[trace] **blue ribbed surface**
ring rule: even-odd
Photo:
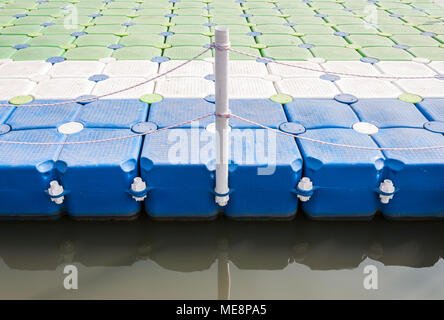
[[[214,202],[215,134],[203,129],[215,119],[211,117],[200,121],[199,126],[165,130],[148,136],[90,144],[36,146],[0,144],[0,216],[53,217],[63,210],[76,218],[126,218],[139,211],[142,203],[135,201],[129,191],[135,177],[141,176],[149,190],[144,204],[148,214],[156,218],[214,218],[220,209]],[[265,130],[231,117],[231,148],[229,171],[230,201],[222,210],[232,218],[287,218],[294,215],[300,203],[305,213],[315,218],[355,218],[372,217],[377,209],[389,218],[409,218],[440,217],[444,215],[444,149],[419,151],[380,151],[338,147],[299,139]],[[274,128],[285,122],[295,122],[306,129],[298,136],[332,143],[368,147],[419,147],[444,145],[444,135],[433,132],[444,118],[444,99],[427,99],[416,105],[393,99],[359,99],[350,105],[330,99],[296,99],[283,106],[266,99],[230,100],[231,113]],[[85,104],[70,104],[51,107],[33,108],[8,107],[0,109],[1,141],[44,142],[73,142],[99,140],[132,135],[131,127],[136,123],[150,121],[162,128],[213,112],[215,105],[202,99],[165,99],[151,105],[135,100],[103,100]],[[57,206],[45,192],[53,180],[58,181],[66,191],[64,203]],[[297,185],[302,177],[308,177],[315,185],[309,201],[299,203]],[[388,204],[381,204],[378,188],[383,179],[390,179],[397,190]],[[57,126],[70,121],[81,122],[86,128],[69,136],[58,133]],[[379,132],[371,135],[355,132],[351,126],[360,121],[371,122],[379,128]],[[36,101],[33,103],[50,103],[55,101]]]

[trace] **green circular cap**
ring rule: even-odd
[[[331,23],[326,23],[325,25],[329,27],[337,27],[337,24]]]
[[[289,18],[290,16],[291,15],[287,15],[283,14],[284,15],[278,15],[278,17],[285,18]]]
[[[264,49],[268,47],[266,46],[268,45],[258,43],[250,45],[251,48],[260,49]]]
[[[293,99],[290,95],[282,94],[277,94],[270,97],[270,99],[271,101],[282,104],[285,104],[290,102],[294,100]]]
[[[423,99],[419,95],[407,93],[406,94],[402,94],[397,98],[400,100],[405,102],[414,103],[418,103],[422,101]]]
[[[126,17],[131,18],[136,18],[140,16],[139,14],[127,14]]]
[[[161,95],[157,94],[145,94],[138,99],[142,102],[144,102],[150,104],[162,101],[163,99],[163,97]]]
[[[293,36],[299,37],[303,37],[305,34],[304,33],[296,32],[297,33],[292,33]]]
[[[32,38],[42,36],[42,34],[40,33],[28,33],[27,36]]]
[[[160,24],[165,27],[171,27],[176,25],[176,24],[172,22],[169,22],[165,23]]]
[[[90,22],[88,23],[81,24],[81,26],[86,27],[90,27],[95,26],[95,23]]]
[[[2,27],[6,28],[7,27],[11,27],[15,25],[12,23],[5,23],[7,24],[2,24]]]
[[[348,44],[347,43],[346,48],[354,49],[357,50],[362,49],[362,46],[361,46],[357,44]]]
[[[62,49],[66,50],[73,49],[77,47],[76,44],[66,44],[58,46]]]
[[[245,23],[246,26],[253,27],[257,26],[257,24],[253,23]]]
[[[212,32],[206,32],[201,34],[205,35],[203,36],[212,37],[216,35]]]
[[[125,32],[117,32],[119,33],[114,33],[114,35],[120,37],[124,37],[129,35],[129,33]]]
[[[56,19],[59,18],[64,17],[64,15],[60,14],[55,14],[51,15],[51,17]]]
[[[213,15],[209,14],[202,14],[201,16],[206,18],[210,18],[215,17]]]
[[[159,44],[154,46],[159,49],[164,49],[171,48],[172,46],[171,44],[163,43],[165,44]]]
[[[376,34],[383,37],[390,37],[393,35],[389,33],[383,33],[381,32]]]
[[[444,44],[440,44],[439,47],[444,48]]]
[[[29,95],[21,95],[23,96],[18,96],[14,97],[9,100],[9,103],[15,105],[19,105],[23,104],[28,103],[34,100],[33,96]]]

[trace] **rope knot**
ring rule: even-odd
[[[217,50],[230,50],[231,47],[231,43],[229,42],[225,44],[217,44],[214,42],[212,42],[210,46],[210,48],[215,48]]]
[[[230,111],[227,113],[223,114],[219,114],[215,112],[214,114],[216,117],[223,118],[229,118],[231,117],[231,113]]]

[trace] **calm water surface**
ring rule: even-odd
[[[417,298],[444,299],[444,291],[444,222],[393,222],[378,218],[369,222],[317,222],[301,217],[289,222],[238,222],[221,219],[210,222],[156,222],[143,217],[131,222],[76,222],[66,218],[52,222],[0,222],[0,298],[49,299],[107,299],[278,299],[337,298],[370,299]],[[63,270],[66,264],[76,265],[79,271],[79,290],[65,290],[63,286]],[[379,290],[365,290],[363,268],[368,265],[377,266],[379,282]]]

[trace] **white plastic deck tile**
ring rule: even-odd
[[[422,97],[438,97],[442,98],[444,95],[444,80],[432,79],[419,80],[413,79],[406,79],[402,80],[398,80],[397,82],[399,86],[409,93],[420,95]]]
[[[387,80],[355,78],[341,78],[340,80],[336,81],[336,83],[343,93],[352,94],[359,98],[396,98],[403,92],[397,88],[394,84]]]
[[[174,77],[203,77],[209,74],[213,74],[214,72],[213,68],[213,64],[205,61],[192,61],[172,72],[167,74],[165,77],[169,78]],[[184,63],[186,60],[171,60],[173,61],[168,61],[160,64],[159,73],[163,73],[168,71]]]
[[[0,65],[0,78],[28,78],[31,76],[38,74],[45,74],[51,69],[51,64],[44,61],[15,61],[7,63]]]
[[[336,72],[349,74],[370,75],[374,76],[375,75],[381,75],[381,73],[371,64],[358,61],[328,61],[322,65],[326,72],[327,73],[332,72]],[[351,77],[348,75],[339,74],[338,76],[343,77]]]
[[[332,82],[323,80],[318,78],[290,78],[277,82],[277,87],[280,93],[288,94],[296,98],[333,98],[335,95],[341,93],[338,89]]]
[[[21,95],[25,95],[29,94],[36,85],[36,83],[26,79],[0,79],[0,100],[8,100],[13,97]]]
[[[120,60],[122,61],[117,61],[106,64],[103,73],[111,77],[142,77],[149,78],[157,75],[158,68],[159,64],[150,61],[136,60],[125,60],[127,61]]]
[[[65,62],[58,63],[53,65],[49,73],[50,76],[55,77],[88,77],[92,75],[99,74],[103,71],[105,64],[95,61],[63,61]]]
[[[109,78],[103,81],[98,82],[93,89],[92,94],[99,96],[122,89],[144,82],[147,79],[143,78],[125,78]],[[141,85],[135,88],[112,95],[103,98],[105,99],[139,99],[142,95],[147,94],[153,93],[154,85],[154,81]]]
[[[298,66],[304,68],[308,68],[316,70],[320,70],[321,72],[307,70],[295,67],[287,66],[274,63],[270,63],[267,65],[271,73],[278,75],[285,78],[292,77],[318,77],[324,73],[323,69],[321,64],[305,61],[298,62],[290,61],[285,61],[286,65],[287,64]]]
[[[386,75],[401,76],[433,76],[437,74],[425,64],[415,62],[403,61],[380,61],[377,65]]]
[[[230,77],[229,81],[228,90],[230,98],[251,98],[265,98],[267,99],[271,96],[277,93],[272,81],[267,81],[263,79],[257,78],[250,78]]]
[[[200,97],[202,98],[210,94],[214,94],[214,83],[203,78],[195,78],[187,77],[185,80],[182,76],[181,78],[170,78],[158,80],[156,84],[155,92],[167,98],[170,97],[182,97],[187,98]]]
[[[95,84],[94,82],[85,79],[77,78],[55,78],[47,81],[40,82],[34,89],[31,94],[37,99],[73,99],[78,97],[78,96],[90,94]]]
[[[234,60],[229,62],[229,75],[231,76],[262,77],[268,74],[268,71],[265,64],[254,61],[238,61]]]
[[[434,61],[429,64],[430,67],[437,71],[441,74],[444,74],[444,61]]]

